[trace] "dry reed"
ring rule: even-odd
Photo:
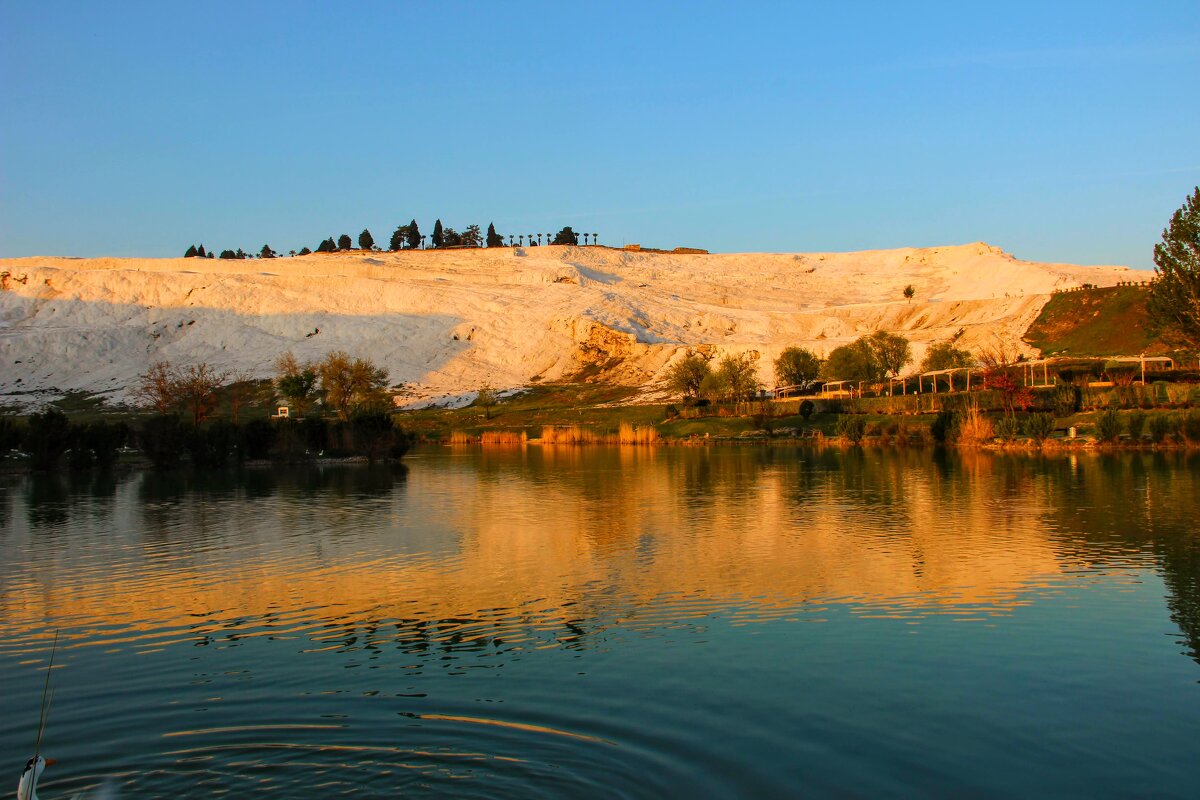
[[[476,444],[489,445],[501,445],[526,444],[529,438],[525,431],[494,430],[484,432],[480,435],[472,435],[462,431],[451,431],[448,441],[450,445],[472,445]]]
[[[625,444],[649,445],[659,443],[659,434],[657,429],[652,426],[634,426],[629,423],[621,423],[617,437],[617,443]]]
[[[977,404],[972,403],[966,410],[959,425],[958,440],[960,444],[969,445],[983,444],[992,441],[995,435],[993,423],[979,409]]]
[[[527,443],[528,439],[528,434],[523,430],[519,431],[511,431],[502,430],[498,431],[487,431],[482,433],[480,441],[484,445],[523,445]]]
[[[540,442],[545,445],[564,445],[627,444],[646,445],[659,443],[659,435],[657,429],[652,426],[637,426],[627,423],[621,423],[617,433],[600,433],[592,429],[576,425],[568,426],[543,426]]]

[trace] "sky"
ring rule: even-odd
[[[265,243],[284,252],[367,227],[379,243],[413,217],[428,234],[436,217],[456,229],[493,222],[501,234],[550,232],[569,224],[609,244],[704,247],[715,252],[844,251],[987,241],[1024,259],[1151,268],[1152,249],[1168,220],[1200,180],[1200,14],[1195,0],[1185,2],[823,3],[586,3],[70,2],[5,0],[0,5],[0,255],[175,256],[192,244],[257,251]]]

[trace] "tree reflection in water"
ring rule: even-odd
[[[0,545],[20,550],[29,536],[38,540],[23,568],[50,582],[102,580],[104,547],[125,547],[113,557],[142,559],[116,568],[106,591],[121,593],[122,614],[95,587],[34,602],[3,600],[8,631],[60,614],[95,614],[107,624],[165,625],[170,614],[185,616],[199,643],[251,628],[287,626],[288,609],[302,608],[321,625],[314,642],[371,653],[387,642],[407,652],[440,648],[447,654],[505,649],[534,638],[564,648],[585,646],[589,636],[621,619],[701,616],[717,606],[744,605],[765,618],[833,598],[901,615],[986,607],[994,614],[1023,603],[1022,595],[1067,571],[1155,567],[1171,593],[1166,601],[1191,657],[1200,661],[1200,456],[1175,453],[1031,456],[948,451],[820,448],[637,448],[515,447],[418,452],[411,466],[312,466],[203,472],[6,476],[3,512],[12,529]]]

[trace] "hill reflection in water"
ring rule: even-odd
[[[1034,458],[938,452],[776,448],[528,448],[418,450],[403,467],[330,466],[212,473],[0,477],[0,678],[8,705],[0,721],[0,751],[22,754],[31,744],[50,641],[61,628],[54,707],[45,746],[61,763],[46,775],[45,796],[69,796],[114,775],[125,798],[215,793],[307,798],[313,791],[467,797],[862,796],[1190,795],[1200,714],[1200,461],[1178,453]]]
[[[6,492],[5,588],[0,597],[0,629],[8,641],[25,639],[43,620],[67,620],[78,638],[97,644],[263,634],[307,636],[317,642],[406,640],[416,628],[434,636],[565,640],[612,624],[636,628],[694,619],[723,608],[745,622],[797,614],[818,615],[830,604],[849,605],[856,613],[911,618],[940,613],[968,618],[1003,614],[1079,571],[1158,566],[1166,577],[1176,618],[1197,653],[1197,544],[1190,525],[1199,517],[1200,477],[1180,456],[1132,455],[1043,459],[903,451],[883,454],[857,450],[580,448],[527,448],[426,451],[407,468],[321,467],[229,473],[20,478]]]

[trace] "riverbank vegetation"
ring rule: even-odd
[[[398,414],[420,441],[465,444],[503,444],[622,443],[622,430],[655,431],[653,443],[666,445],[723,442],[789,442],[828,441],[895,446],[943,446],[1018,449],[1107,447],[1172,448],[1200,446],[1200,385],[1159,382],[1151,387],[1030,387],[1027,407],[1005,406],[1005,392],[1001,389],[886,397],[801,397],[733,402],[638,403],[635,389],[591,384],[544,385],[498,401],[486,411],[476,406],[454,409],[428,408]],[[555,429],[589,432],[545,435]]]
[[[335,351],[318,363],[301,363],[289,351],[278,359],[274,380],[256,380],[247,375],[223,373],[206,363],[179,365],[157,361],[142,374],[132,393],[138,408],[107,412],[93,403],[81,404],[71,410],[53,406],[25,416],[0,412],[0,453],[7,468],[44,470],[106,468],[119,462],[148,464],[163,470],[185,464],[208,469],[256,461],[292,462],[319,459],[399,460],[411,446],[412,437],[396,424],[390,393],[386,392],[387,373],[367,360]]]

